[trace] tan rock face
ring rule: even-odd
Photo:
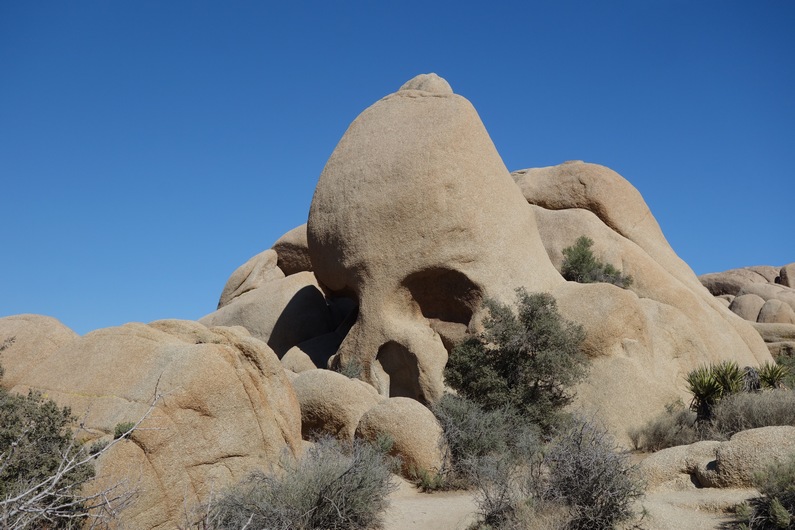
[[[341,439],[351,441],[361,417],[369,410],[385,398],[377,393],[374,388],[359,380],[353,380],[341,374],[328,370],[318,369],[303,372],[292,381],[301,408],[303,437],[308,439],[317,434],[330,434]]]
[[[278,239],[272,248],[278,255],[278,265],[285,275],[289,275],[304,271],[311,271],[312,267],[308,252],[306,223],[291,230]]]
[[[356,437],[375,442],[380,435],[388,435],[394,442],[390,454],[402,458],[402,469],[404,476],[411,477],[422,471],[432,474],[441,470],[444,462],[444,448],[442,444],[442,429],[431,411],[416,401],[411,399],[398,397],[386,399],[367,411],[361,418],[355,432]]]
[[[683,383],[684,375],[701,364],[732,358],[743,365],[756,366],[772,358],[754,329],[729,311],[724,302],[717,300],[704,289],[695,275],[672,251],[639,193],[617,173],[598,165],[572,161],[555,167],[515,172],[514,176],[535,214],[538,229],[551,262],[559,268],[564,260],[563,251],[584,234],[594,240],[593,251],[597,258],[632,276],[634,281],[627,290],[605,284],[566,284],[551,289],[564,316],[583,325],[588,335],[584,346],[591,359],[590,376],[577,390],[577,406],[600,415],[620,440],[627,444],[626,429],[641,424],[676,399],[688,400]]]
[[[117,423],[136,421],[145,415],[156,394],[161,398],[129,441],[122,441],[98,462],[97,488],[125,480],[124,487],[136,490],[136,502],[123,513],[123,523],[130,528],[174,528],[185,523],[183,510],[208,499],[208,494],[242,478],[253,469],[276,462],[284,450],[297,454],[301,447],[299,404],[278,360],[267,345],[238,328],[207,328],[193,321],[159,321],[151,325],[133,324],[99,330],[69,342],[18,381],[12,391],[25,392],[30,388],[42,390],[59,404],[70,406],[74,414],[85,424],[89,437],[111,437]]]
[[[227,305],[234,299],[248,292],[258,288],[271,281],[282,279],[285,275],[277,266],[277,255],[275,251],[269,249],[253,257],[234,271],[228,280],[222,292],[218,305],[219,309]]]
[[[229,303],[218,310],[200,319],[201,323],[209,327],[216,326],[243,326],[255,337],[266,342],[281,357],[292,347],[314,337],[334,331],[334,322],[325,298],[311,272],[300,272],[279,280],[272,280],[235,298]]]
[[[531,211],[527,208],[472,105],[462,97],[454,94],[445,81],[432,74],[415,78],[362,113],[349,127],[322,172],[311,206],[307,230],[309,252],[317,279],[333,292],[350,294],[360,303],[358,317],[335,358],[341,366],[355,361],[364,367],[364,377],[385,394],[432,401],[442,393],[442,371],[448,357],[445,343],[452,344],[472,324],[483,296],[510,301],[515,287],[526,286],[532,291],[543,290],[563,282],[544,254]]]
[[[3,386],[10,388],[26,378],[29,373],[37,370],[39,365],[60,348],[79,338],[79,335],[54,318],[40,315],[24,314],[0,318],[0,365],[4,371],[2,382]]]
[[[699,468],[698,477],[705,487],[752,487],[754,474],[764,470],[766,466],[784,461],[788,457],[795,454],[795,426],[774,426],[747,430],[735,434],[729,441],[721,443],[716,451],[714,460]]]

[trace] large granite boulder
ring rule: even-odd
[[[91,489],[99,490],[117,483],[135,494],[133,504],[122,512],[121,524],[128,528],[169,529],[185,525],[186,509],[207,501],[212,493],[246,476],[251,470],[276,464],[284,452],[298,455],[301,450],[300,406],[275,353],[263,342],[252,337],[243,328],[211,328],[190,321],[160,321],[147,325],[138,323],[98,330],[68,342],[17,379],[10,391],[24,393],[31,389],[40,390],[61,405],[69,406],[84,426],[77,436],[88,441],[111,439],[117,424],[144,420],[130,438],[113,446],[96,464],[97,476]]]
[[[563,251],[583,235],[592,239],[594,256],[634,278],[628,290],[607,284],[577,284],[569,282],[551,290],[563,315],[583,325],[587,332],[586,352],[591,358],[590,376],[577,390],[577,404],[590,412],[597,411],[621,441],[626,442],[626,431],[663,410],[666,404],[679,399],[689,399],[683,385],[684,375],[701,364],[732,359],[743,365],[756,366],[772,359],[763,342],[750,325],[735,315],[705,289],[692,271],[672,250],[640,194],[620,175],[602,166],[580,162],[568,162],[558,166],[520,171],[513,174],[536,217],[536,224],[551,262],[560,269],[564,258]]]
[[[311,206],[307,228],[309,254],[316,277],[332,293],[353,296],[359,303],[358,318],[338,351],[335,362],[342,366],[355,362],[363,367],[363,377],[386,395],[411,397],[427,403],[439,397],[443,391],[442,372],[447,359],[447,349],[477,322],[481,299],[486,296],[513,302],[515,287],[524,286],[533,291],[546,290],[563,282],[545,255],[533,218],[472,105],[434,73],[413,78],[399,90],[370,106],[352,123],[333,152],[320,177]]]
[[[6,387],[10,388],[24,380],[29,373],[37,371],[39,365],[45,361],[55,352],[62,347],[79,338],[79,335],[56,319],[48,316],[29,314],[23,314],[0,318],[0,366],[4,371],[1,383]]]

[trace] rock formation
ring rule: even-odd
[[[125,525],[136,528],[171,528],[184,524],[184,507],[206,501],[209,492],[239,479],[252,470],[277,464],[282,453],[299,455],[304,439],[322,431],[343,439],[391,437],[407,473],[438,470],[444,461],[438,424],[427,406],[444,392],[443,368],[456,342],[482,328],[484,298],[512,304],[516,288],[552,293],[563,316],[584,326],[587,333],[584,348],[591,361],[589,377],[578,388],[575,406],[600,417],[620,441],[675,399],[687,399],[683,376],[701,364],[729,359],[752,367],[771,360],[770,352],[795,343],[795,266],[750,268],[698,278],[671,248],[639,192],[625,179],[605,166],[576,162],[509,173],[472,105],[435,74],[420,75],[363,111],[344,134],[320,176],[306,224],[297,227],[235,270],[224,287],[216,310],[196,322],[170,320],[98,330],[81,338],[54,319],[29,314],[0,319],[0,362],[6,370],[4,384],[19,392],[37,388],[81,417],[87,430],[81,437],[108,439],[117,424],[140,419],[159,396],[141,428],[98,461],[98,488],[133,474],[139,492],[138,502],[125,513]],[[627,290],[613,285],[567,283],[559,273],[564,251],[582,234],[593,239],[596,257],[635,279]],[[669,454],[677,470],[698,468],[705,453],[725,446],[706,444]],[[326,368],[361,377],[358,382]],[[725,462],[733,462],[731,449],[725,449]],[[703,480],[724,481],[705,472]]]
[[[353,362],[363,365],[365,379],[386,395],[411,397],[426,402],[438,399],[443,389],[442,374],[449,345],[462,337],[476,318],[483,296],[512,301],[515,287],[525,286],[532,290],[545,290],[564,282],[547,259],[532,217],[471,103],[452,92],[447,82],[433,74],[417,77],[365,110],[348,128],[320,176],[310,210],[307,231],[310,258],[318,281],[332,293],[357,299],[360,315],[338,350],[336,361],[341,367]]]
[[[730,310],[744,319],[753,323],[753,326],[763,338],[773,356],[786,355],[795,355],[795,269],[795,262],[782,267],[764,266],[755,266],[702,275],[698,279],[714,296],[728,301]]]
[[[129,528],[168,529],[185,525],[186,510],[206,500],[213,489],[217,490],[246,476],[251,470],[277,463],[284,450],[297,455],[301,449],[300,409],[294,393],[274,352],[264,343],[252,337],[242,328],[208,328],[195,322],[172,320],[102,329],[65,343],[55,352],[39,362],[29,348],[3,351],[2,360],[12,366],[35,362],[36,371],[27,371],[10,390],[25,393],[30,389],[40,390],[59,404],[69,406],[85,428],[77,434],[82,439],[110,440],[117,424],[145,419],[131,437],[112,447],[97,463],[97,479],[91,487],[100,490],[115,483],[135,494],[135,503],[124,512],[124,522]],[[0,330],[5,328],[8,319],[0,319]],[[146,413],[158,395],[154,409]]]

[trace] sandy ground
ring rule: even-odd
[[[476,520],[476,513],[477,509],[472,492],[464,491],[439,492],[435,493],[422,493],[409,483],[401,481],[399,489],[391,495],[389,508],[386,513],[385,518],[384,530],[408,530],[412,529],[423,530],[463,530]]]
[[[754,489],[694,489],[682,491],[657,491],[648,493],[639,504],[648,512],[639,525],[646,530],[700,530],[717,529],[730,520],[726,511],[729,507],[758,494]],[[398,490],[392,494],[390,507],[385,516],[384,530],[465,530],[477,517],[477,509],[472,492],[453,491],[428,494],[420,492],[408,483],[402,482]]]

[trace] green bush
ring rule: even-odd
[[[593,283],[600,282],[613,284],[623,288],[628,288],[633,282],[633,278],[628,275],[624,275],[611,264],[606,264],[596,259],[591,249],[595,242],[586,236],[580,236],[573,245],[562,250],[564,258],[560,272],[566,280],[582,283]]]
[[[81,448],[75,443],[71,429],[74,419],[69,408],[58,407],[54,401],[44,399],[39,392],[30,392],[27,396],[12,394],[0,386],[0,528],[38,528],[45,520],[48,528],[68,528],[73,519],[84,517],[89,507],[79,498],[79,487],[94,475],[93,465],[87,461],[81,465]]]
[[[526,461],[528,456],[537,452],[540,445],[540,439],[537,427],[524,421],[511,408],[503,408],[487,411],[471,400],[451,394],[445,394],[432,408],[442,428],[445,448],[448,452],[445,467],[440,474],[444,480],[440,488],[465,488],[472,485],[472,473],[484,458],[494,456],[508,464],[519,460]]]
[[[795,389],[795,354],[790,352],[789,354],[779,355],[776,360],[776,364],[783,367],[786,371],[784,376],[781,382],[784,387],[792,389]]]
[[[135,422],[120,422],[115,426],[114,431],[114,439],[118,439],[123,437],[132,431],[135,426]]]
[[[256,472],[226,492],[218,499],[213,516],[219,529],[259,528],[308,530],[313,529],[367,529],[377,527],[388,502],[387,496],[394,488],[390,472],[392,465],[378,448],[360,441],[347,448],[333,438],[321,438],[298,461],[285,459],[283,472]]]
[[[549,432],[559,421],[561,409],[573,399],[570,388],[586,375],[587,359],[579,348],[585,336],[582,327],[566,320],[558,313],[555,298],[548,294],[540,293],[529,294],[520,288],[517,292],[517,313],[507,306],[488,299],[485,303],[489,315],[484,319],[484,332],[466,340],[452,350],[445,371],[446,382],[461,395],[477,403],[487,410],[495,410],[507,407],[513,408],[522,417]]]
[[[791,455],[787,461],[773,463],[754,477],[754,485],[762,495],[742,505],[736,511],[737,518],[743,525],[751,530],[781,529],[786,530],[795,530],[795,455]]]

